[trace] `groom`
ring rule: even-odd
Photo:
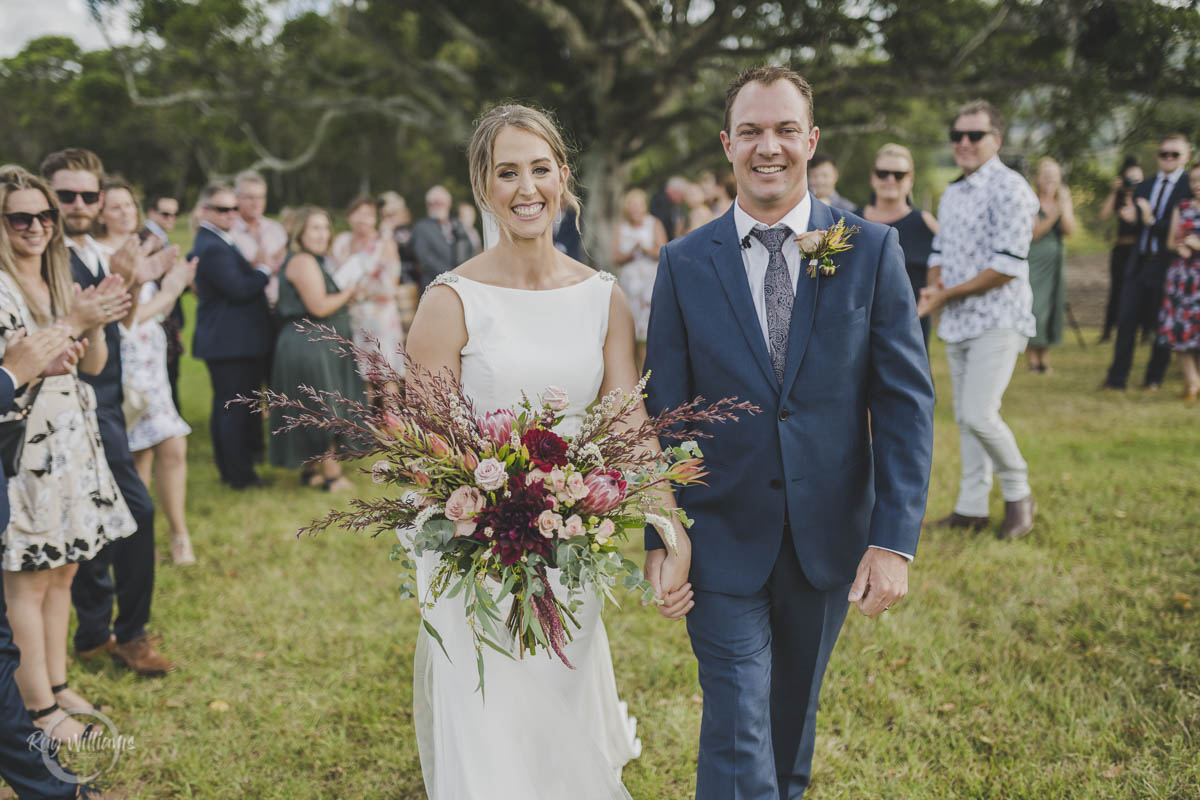
[[[832,209],[809,194],[805,169],[817,146],[810,84],[790,69],[763,66],[740,74],[728,90],[722,143],[737,180],[737,200],[725,215],[661,250],[648,333],[648,409],[654,414],[697,397],[737,397],[761,407],[764,413],[709,430],[713,438],[702,441],[710,485],[680,489],[677,502],[694,518],[690,580],[695,605],[686,617],[704,694],[696,800],[797,800],[809,782],[820,683],[850,602],[873,618],[903,598],[925,508],[932,449],[933,392],[920,328],[896,232]],[[795,237],[807,231],[828,229],[842,216],[862,230],[851,237],[852,250],[833,256],[834,274],[809,277]],[[665,555],[657,535],[648,531],[646,573],[656,585]],[[667,615],[684,605],[688,585],[665,596]]]

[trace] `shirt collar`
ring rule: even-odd
[[[1003,165],[997,153],[975,171],[969,175],[965,175],[962,179],[968,184],[974,186],[987,180],[990,173]]]
[[[1184,173],[1184,168],[1180,167],[1173,171],[1165,174],[1160,172],[1158,178],[1164,178],[1171,184],[1175,184]]]
[[[229,233],[225,232],[208,222],[205,221],[200,223],[199,227],[208,230],[216,235],[227,244],[231,246],[236,246],[235,242]]]
[[[100,244],[89,235],[84,235],[83,245],[77,244],[71,237],[65,237],[67,245],[93,274],[99,274],[106,269],[105,265],[106,259]]]
[[[166,243],[168,238],[164,229],[158,224],[158,223],[146,216],[145,223],[145,227],[152,233]]]
[[[753,229],[775,227],[779,225],[787,225],[795,235],[806,232],[809,227],[812,208],[811,194],[806,192],[800,202],[795,206],[774,226],[769,226],[755,219],[741,207],[736,198],[733,204],[735,225],[739,241],[745,240]]]

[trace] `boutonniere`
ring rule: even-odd
[[[858,225],[847,227],[844,218],[840,218],[829,230],[812,230],[799,235],[795,238],[803,258],[807,260],[806,274],[811,278],[817,277],[818,271],[825,276],[832,276],[836,271],[838,265],[834,263],[832,256],[849,250],[853,248],[850,238],[861,230]]]

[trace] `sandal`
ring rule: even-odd
[[[55,703],[48,707],[38,710],[27,709],[31,719],[35,722],[57,712],[63,716],[51,725],[37,726],[45,736],[58,744],[62,744],[65,740],[54,737],[52,731],[65,720],[73,718],[69,713],[61,709],[59,704]],[[89,723],[84,726],[83,731],[79,738],[80,742],[93,738],[92,733],[95,729],[95,724]]]
[[[51,688],[51,692],[55,695],[57,700],[57,695],[70,688],[68,682],[64,682]],[[87,708],[77,710],[95,711],[96,709],[94,705],[90,703],[87,703]]]

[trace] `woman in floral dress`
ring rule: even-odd
[[[1194,405],[1200,395],[1200,202],[1196,199],[1200,194],[1200,162],[1193,164],[1188,174],[1193,197],[1180,203],[1173,213],[1167,247],[1178,254],[1166,274],[1163,305],[1160,315],[1160,339],[1176,352],[1186,383],[1183,399],[1186,404]]]

